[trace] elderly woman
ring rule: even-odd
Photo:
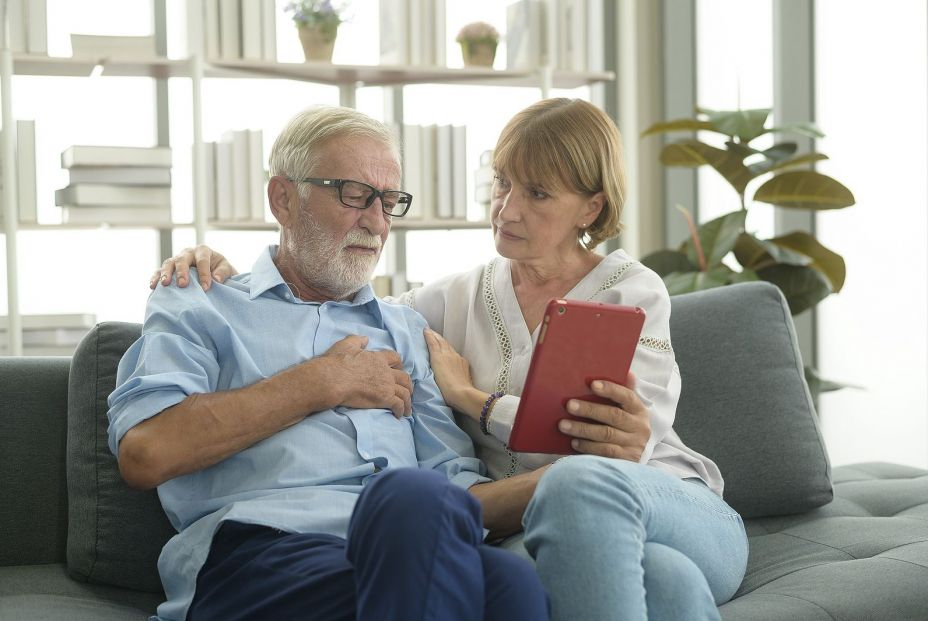
[[[531,557],[550,595],[554,619],[718,619],[717,605],[729,600],[741,582],[747,560],[747,542],[740,516],[722,500],[723,480],[714,462],[685,446],[672,427],[681,384],[669,336],[670,299],[660,278],[620,249],[604,257],[592,251],[599,243],[618,234],[625,190],[621,138],[615,125],[599,108],[580,100],[552,99],[540,101],[517,114],[504,128],[494,152],[491,225],[499,257],[468,272],[452,275],[400,296],[398,302],[412,306],[428,320],[431,361],[440,389],[495,479],[525,479],[526,494],[515,494],[504,506],[516,530],[520,519],[524,531],[500,542],[503,546]],[[551,298],[572,298],[643,307],[647,316],[627,387],[602,381],[592,383],[593,392],[612,401],[609,405],[570,400],[566,411],[589,422],[562,419],[559,427],[580,455],[521,454],[508,450],[507,444],[546,304]],[[221,256],[202,246],[165,262],[150,284],[169,284],[175,270],[182,286],[189,280],[188,268],[196,262],[205,288],[212,273],[219,280],[235,272]]]

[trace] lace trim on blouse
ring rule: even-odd
[[[415,304],[415,300],[416,294],[418,289],[412,289],[401,294],[398,299],[399,303],[407,306],[415,310],[416,310]]]
[[[592,300],[601,293],[612,288],[632,266],[636,262],[632,261],[626,261],[615,270],[602,284],[599,288],[588,300]],[[660,353],[665,353],[672,352],[672,347],[669,340],[648,336],[641,336],[639,340],[639,345],[647,349]]]
[[[511,339],[505,326],[493,286],[497,262],[495,260],[488,263],[484,271],[482,279],[482,292],[492,326],[497,340],[501,361],[501,367],[497,377],[496,390],[506,393],[510,393],[510,379],[512,360],[512,348]],[[509,464],[505,474],[506,478],[513,476],[517,470],[519,465],[518,455],[505,446],[506,450],[509,456]]]

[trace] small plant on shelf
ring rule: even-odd
[[[466,25],[461,29],[456,37],[456,41],[461,45],[463,60],[466,67],[474,66],[485,67],[492,67],[500,37],[499,33],[495,27],[485,22],[474,22]]]
[[[284,8],[285,12],[290,13],[293,21],[298,31],[306,61],[322,61],[331,62],[332,55],[339,25],[346,20],[343,16],[344,5],[335,6],[331,0],[302,0],[289,2]]]

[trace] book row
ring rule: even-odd
[[[404,190],[413,195],[412,207],[406,218],[430,220],[439,219],[466,220],[468,200],[466,178],[467,173],[466,156],[466,130],[465,126],[437,125],[422,126],[416,125],[403,125],[404,159]]]

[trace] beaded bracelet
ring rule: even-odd
[[[479,425],[483,434],[490,435],[490,431],[488,429],[489,416],[493,406],[497,400],[506,393],[499,391],[491,394],[485,402],[482,408],[479,419]]]

